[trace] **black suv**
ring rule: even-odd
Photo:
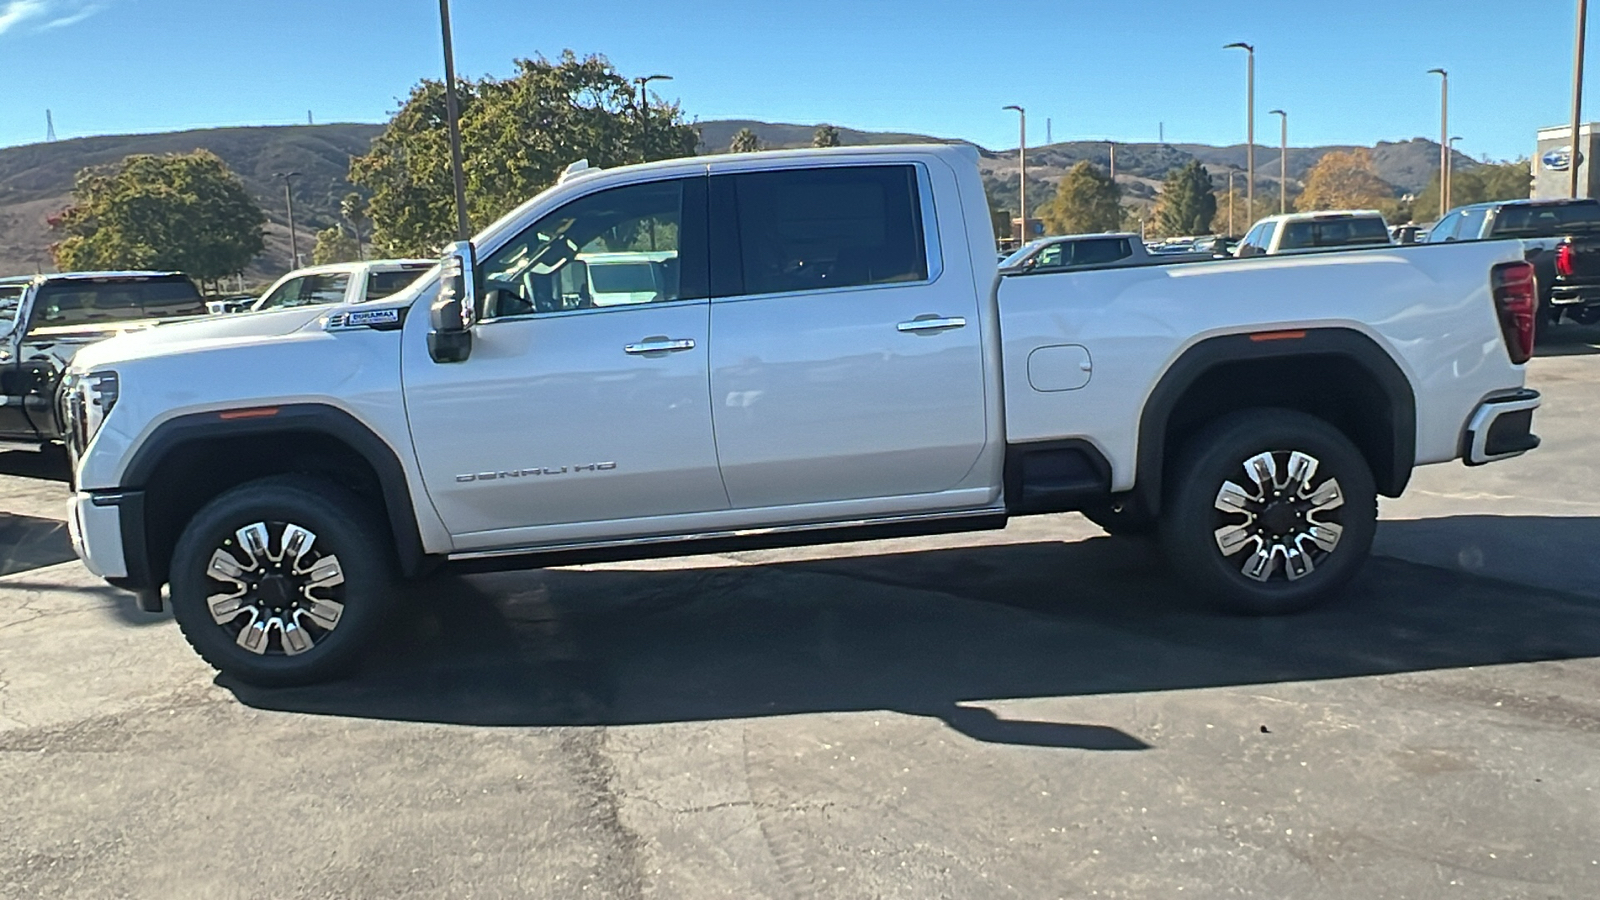
[[[56,409],[56,393],[63,372],[79,348],[126,330],[206,314],[206,304],[193,282],[181,273],[151,272],[99,272],[46,275],[0,279],[0,446],[36,448],[63,437]]]

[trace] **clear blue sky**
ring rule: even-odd
[[[1257,142],[1276,143],[1275,106],[1290,111],[1292,144],[1359,143],[1439,135],[1437,65],[1452,71],[1452,129],[1467,154],[1505,159],[1531,154],[1535,128],[1567,120],[1574,0],[1364,0],[1231,3],[1077,0],[1025,4],[940,0],[660,0],[602,3],[454,0],[458,67],[463,75],[509,74],[513,57],[574,51],[604,53],[627,75],[670,73],[677,80],[655,86],[701,120],[737,117],[915,132],[970,139],[991,148],[1016,147],[1016,118],[999,107],[1018,102],[1030,110],[1030,143],[1043,143],[1047,116],[1057,139],[1155,140],[1162,121],[1169,142],[1242,143],[1245,58],[1220,46],[1239,39],[1258,46]],[[226,125],[303,123],[309,108],[318,121],[384,121],[415,81],[441,73],[436,4],[430,0],[0,0],[0,147],[40,141],[49,107],[60,137]],[[1597,29],[1588,108],[1600,120],[1600,33]]]

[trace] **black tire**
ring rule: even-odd
[[[185,527],[171,560],[170,595],[175,618],[189,643],[208,663],[227,676],[258,686],[305,684],[332,679],[352,669],[382,625],[395,594],[393,551],[386,530],[369,505],[332,482],[308,476],[286,475],[249,482],[224,493],[203,507]],[[222,615],[214,617],[210,598],[239,594],[231,617],[227,600],[217,603]],[[266,545],[257,553],[244,545],[249,539],[260,545],[262,532],[242,533],[260,525]],[[244,631],[252,631],[257,652],[245,647]],[[291,525],[312,534],[295,542]],[[232,579],[219,551],[233,559]]]
[[[1180,581],[1198,588],[1226,610],[1253,615],[1279,615],[1305,610],[1335,597],[1357,572],[1369,554],[1376,528],[1377,508],[1375,483],[1366,460],[1348,438],[1323,420],[1292,410],[1262,409],[1234,413],[1217,421],[1186,442],[1167,480],[1169,488],[1158,528],[1162,546]],[[1247,475],[1247,464],[1266,454],[1273,460],[1267,486]],[[1297,479],[1290,467],[1302,465],[1306,456],[1316,463],[1308,476]],[[1250,497],[1223,496],[1224,486],[1230,482]],[[1259,573],[1264,556],[1266,578],[1252,577],[1244,571],[1249,565]],[[1255,511],[1226,511],[1220,507],[1236,503]],[[1328,491],[1330,483],[1343,502],[1334,504]],[[1224,540],[1239,548],[1226,553]]]
[[[1155,534],[1158,522],[1130,498],[1120,502],[1107,501],[1089,506],[1081,511],[1083,515],[1113,537],[1145,537]]]

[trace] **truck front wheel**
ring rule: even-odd
[[[1183,583],[1195,585],[1228,610],[1257,615],[1283,614],[1307,609],[1335,596],[1353,577],[1368,556],[1376,528],[1376,491],[1373,476],[1363,456],[1341,432],[1320,419],[1292,410],[1265,409],[1235,413],[1221,419],[1188,440],[1172,478],[1158,531],[1165,551]]]
[[[173,555],[170,585],[174,615],[189,644],[218,671],[244,682],[264,687],[324,681],[347,671],[357,662],[392,601],[394,567],[384,529],[372,511],[354,495],[330,482],[307,476],[277,476],[244,484],[223,494],[202,508],[185,528]]]

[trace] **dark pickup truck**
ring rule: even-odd
[[[169,320],[204,315],[207,307],[195,284],[184,274],[165,272],[95,272],[0,279],[0,449],[39,448],[63,437],[55,400],[60,380],[75,353],[82,347],[125,331],[145,328]]]
[[[1534,264],[1539,293],[1541,322],[1554,325],[1564,321],[1586,324],[1600,323],[1600,286],[1588,283],[1582,270],[1562,272],[1562,247],[1566,247],[1568,269],[1581,262],[1583,266],[1600,265],[1600,260],[1589,262],[1590,248],[1600,250],[1600,199],[1569,200],[1514,200],[1475,204],[1456,209],[1435,224],[1427,237],[1428,244],[1475,240],[1520,240],[1527,260]],[[1600,281],[1600,270],[1592,278]]]

